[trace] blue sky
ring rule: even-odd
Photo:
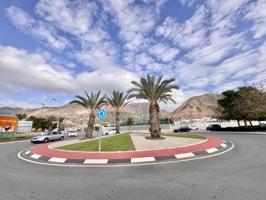
[[[184,0],[128,0],[66,1],[43,0],[37,1],[29,0],[11,1],[5,0],[0,2],[0,106],[40,107],[43,101],[47,106],[53,106],[59,104],[51,99],[55,98],[64,103],[70,101],[75,94],[79,94],[85,89],[89,91],[101,90],[106,93],[110,93],[114,89],[126,90],[131,86],[130,80],[137,80],[148,73],[158,75],[162,74],[166,77],[174,77],[181,89],[173,94],[178,105],[191,96],[207,93],[218,93],[228,89],[234,89],[240,86],[256,83],[266,78],[266,1],[262,0],[255,1],[241,0],[220,1],[216,0],[203,1],[195,0],[188,1]],[[177,105],[170,105],[164,108],[171,110]]]

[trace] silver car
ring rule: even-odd
[[[43,142],[46,143],[50,141],[61,140],[61,141],[64,140],[64,134],[60,132],[54,131],[52,132],[51,132],[38,136],[33,137],[31,140],[32,143],[39,143]]]

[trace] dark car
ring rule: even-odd
[[[190,132],[191,129],[189,127],[185,126],[186,127],[181,127],[177,129],[173,129],[175,130],[173,131],[177,133],[178,132]]]
[[[215,131],[221,129],[221,126],[218,124],[212,124],[210,125],[205,129],[211,131]]]

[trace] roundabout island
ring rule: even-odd
[[[146,139],[147,135],[145,134],[135,134],[123,133],[117,135],[102,137],[102,151],[100,152],[93,150],[93,145],[98,144],[98,138],[86,140],[80,140],[64,141],[42,144],[29,148],[23,150],[18,153],[18,157],[22,160],[37,164],[59,166],[84,167],[99,167],[122,166],[149,165],[175,162],[180,162],[206,158],[220,155],[229,151],[234,147],[233,143],[223,140],[219,137],[213,136],[204,137],[196,134],[163,134],[163,140],[152,140]],[[128,147],[123,146],[123,143],[128,143]],[[121,142],[115,143],[114,144],[114,139]],[[123,138],[123,140],[119,140],[119,138]]]

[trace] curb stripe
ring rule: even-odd
[[[224,148],[226,148],[227,145],[223,143],[224,144],[219,145],[222,146]]]
[[[30,149],[26,149],[23,151],[21,156],[25,157],[24,159],[27,160],[26,157],[41,160],[48,162],[52,162],[57,163],[61,165],[68,164],[73,166],[73,164],[76,164],[88,166],[90,165],[93,166],[106,166],[110,164],[111,166],[118,165],[124,165],[128,164],[137,165],[153,163],[159,162],[164,163],[170,162],[176,160],[181,160],[179,161],[185,160],[200,159],[200,157],[205,157],[209,154],[214,155],[215,152],[219,154],[223,152],[229,151],[225,149],[231,149],[234,144],[226,141],[225,143],[220,143],[220,145],[216,147],[210,148],[203,151],[198,151],[185,153],[173,154],[170,156],[157,156],[135,157],[127,159],[109,159],[105,158],[93,159],[72,159],[61,157],[46,157],[41,155],[37,153],[33,153]],[[32,162],[36,162],[34,161],[32,160]],[[171,161],[166,161],[169,160]]]
[[[219,150],[216,148],[209,148],[211,149],[207,149],[205,150],[209,153],[213,153]]]
[[[59,158],[53,157],[51,158],[47,161],[52,162],[63,163],[68,159],[64,158]]]
[[[150,162],[154,162],[155,160],[155,158],[153,157],[143,157],[141,158],[131,158],[131,163],[135,163]]]
[[[38,154],[37,154],[33,154],[29,157],[36,159],[38,159],[42,156]]]
[[[108,163],[108,159],[87,159],[82,163],[85,164],[107,164]]]
[[[177,154],[174,156],[178,159],[187,158],[195,156],[194,153],[183,153],[181,154]]]

